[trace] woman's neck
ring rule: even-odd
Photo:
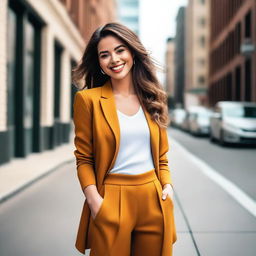
[[[117,95],[128,96],[134,94],[135,94],[134,86],[132,81],[132,77],[129,75],[128,74],[125,78],[121,79],[112,79],[111,77],[111,82],[113,90],[113,93]]]

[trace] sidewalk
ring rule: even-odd
[[[71,142],[67,144],[67,143],[53,150],[48,150],[41,153],[31,153],[28,157],[24,158],[16,158],[11,161],[10,162],[0,166],[0,203],[6,200],[34,182],[46,175],[57,169],[62,165],[74,161],[74,145],[72,139]]]
[[[173,179],[175,192],[175,198],[174,203],[177,228],[177,235],[178,239],[174,245],[174,256],[192,256],[196,255],[213,256],[254,256],[256,251],[256,218],[252,215],[239,204],[225,191],[217,184],[205,175],[203,173],[199,166],[197,166],[181,145],[169,136],[170,151],[168,156],[169,160],[169,164]]]
[[[173,179],[175,192],[174,203],[176,226],[178,239],[174,245],[174,256],[195,256],[199,255],[210,256],[251,256],[255,255],[256,249],[256,219],[239,204],[224,190],[205,175],[200,168],[190,157],[180,144],[170,136],[169,138],[170,150],[168,154],[169,164]],[[74,157],[73,153],[74,147],[72,139],[70,144],[66,144],[54,150],[50,150],[39,154],[33,154],[24,159],[18,159],[0,167],[0,202],[9,198],[17,193],[22,189],[44,176],[52,172],[60,166],[74,161]]]

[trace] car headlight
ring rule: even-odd
[[[224,123],[223,126],[223,128],[231,131],[237,132],[241,131],[241,128],[238,127],[234,125],[228,123]]]

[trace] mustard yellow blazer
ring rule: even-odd
[[[75,137],[74,142],[76,148],[74,152],[76,158],[77,172],[82,191],[87,186],[91,184],[95,184],[102,197],[102,187],[105,177],[114,164],[118,153],[120,142],[120,130],[115,101],[110,79],[101,87],[87,89],[76,92],[73,106],[74,112]],[[144,112],[147,120],[150,132],[151,149],[155,168],[157,176],[162,186],[168,183],[172,185],[172,181],[168,164],[168,160],[166,154],[169,149],[167,132],[165,128],[160,128],[157,123],[152,120],[146,109],[142,106]],[[80,252],[84,254],[86,249],[90,248],[91,239],[93,231],[90,224],[92,220],[91,217],[90,209],[85,199],[78,230],[76,242],[75,246]]]

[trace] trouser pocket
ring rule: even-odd
[[[104,210],[106,202],[108,192],[107,194],[107,187],[108,187],[105,183],[103,186],[105,187],[103,188],[104,190],[103,200],[99,209],[95,217],[93,218],[92,218],[95,223],[97,223],[101,217],[103,213],[104,216]]]

